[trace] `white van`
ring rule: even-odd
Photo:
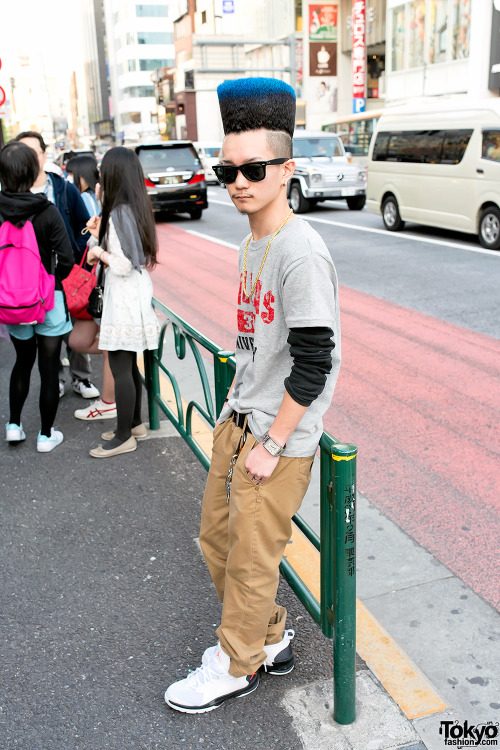
[[[399,231],[407,221],[478,235],[482,247],[500,250],[500,99],[477,102],[435,100],[418,107],[386,110],[379,121],[370,146],[369,156],[366,205],[370,211],[381,214],[386,228],[391,231]]]
[[[212,167],[216,164],[220,163],[222,157],[221,154],[222,143],[206,142],[195,142],[194,145],[199,155],[205,174],[205,181],[208,183],[214,183],[219,184]]]

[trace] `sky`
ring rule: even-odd
[[[79,0],[3,0],[0,18],[0,58],[2,62],[1,78],[8,77],[13,58],[18,54],[43,53],[46,76],[55,76],[61,83],[64,94],[71,72],[81,61],[79,26]]]

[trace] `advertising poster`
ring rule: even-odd
[[[327,42],[322,43],[314,42],[310,42],[309,47],[309,73],[311,77],[329,77],[337,75],[337,43]]]
[[[319,42],[323,41],[330,42],[337,42],[338,37],[337,28],[338,6],[335,4],[329,4],[325,5],[319,4],[309,4],[309,40],[312,42]]]

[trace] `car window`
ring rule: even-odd
[[[325,156],[328,157],[339,157],[344,156],[341,144],[338,138],[304,138],[294,139],[293,144],[293,152],[295,158],[309,158]]]
[[[500,162],[500,130],[494,130],[492,129],[483,131],[482,150],[482,158],[495,161]]]
[[[472,129],[460,130],[447,131],[444,140],[441,159],[441,163],[454,164],[460,163],[464,155],[472,133]]]
[[[462,160],[473,130],[457,129],[448,131],[438,130],[379,132],[376,137],[372,157],[373,161],[386,161],[414,163],[447,164],[458,164]]]
[[[140,148],[138,151],[138,156],[144,170],[150,171],[155,170],[161,171],[170,168],[185,170],[197,170],[200,166],[199,158],[193,146],[186,145],[179,147],[166,147]]]
[[[205,147],[205,155],[208,157],[219,158],[221,149],[219,148],[221,147]]]

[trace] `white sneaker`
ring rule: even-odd
[[[62,432],[55,430],[51,427],[51,435],[52,436],[48,437],[39,433],[37,439],[37,451],[44,453],[52,451],[56,447],[63,442],[64,437]]]
[[[295,663],[295,659],[290,641],[295,637],[295,631],[291,629],[284,631],[283,639],[279,643],[270,645],[264,645],[263,649],[266,654],[266,658],[260,669],[270,674],[277,675],[282,675],[290,673],[294,669]],[[202,657],[202,665],[208,663],[213,656],[220,647],[220,642],[216,645],[206,649]]]
[[[64,396],[65,392],[65,386],[64,381],[60,380],[59,380],[59,398],[61,398]]]
[[[11,442],[19,442],[25,440],[26,436],[22,426],[22,424],[18,425],[13,423],[6,423],[6,441]]]
[[[230,658],[219,647],[209,661],[198,668],[184,679],[173,683],[167,690],[165,694],[165,702],[173,709],[187,713],[204,713],[215,709],[231,697],[241,697],[252,692],[258,687],[259,677],[257,673],[237,678],[229,675]]]
[[[96,386],[87,379],[81,380],[75,378],[72,381],[72,385],[73,391],[84,398],[88,399],[93,398],[98,398],[100,395],[100,393]]]
[[[92,403],[86,408],[77,410],[73,413],[75,418],[86,421],[98,421],[116,418],[117,414],[116,403],[108,404],[104,403],[101,399],[99,399]]]

